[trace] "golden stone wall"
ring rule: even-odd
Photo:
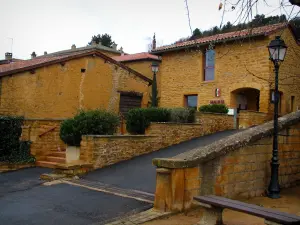
[[[151,123],[150,127],[146,131],[146,135],[91,135],[83,136],[80,149],[80,159],[93,164],[95,168],[99,168],[132,158],[133,157],[151,152],[201,136],[225,130],[232,129],[233,118],[226,115],[224,116],[218,116],[208,122],[189,124],[165,123]],[[215,123],[220,124],[215,127]]]
[[[117,66],[109,63],[98,57],[89,56],[68,61],[64,64],[56,64],[36,69],[34,73],[24,72],[8,76],[2,77],[2,83],[0,103],[0,114],[9,115],[19,115],[28,118],[66,118],[71,117],[80,109],[94,109],[99,108],[112,110],[118,112],[120,91],[133,91],[143,93],[143,106],[146,106],[148,101],[148,83],[140,78]],[[80,71],[85,68],[85,72]]]
[[[28,119],[24,121],[22,131],[21,140],[26,141],[31,141],[30,149],[30,153],[35,156],[37,160],[43,160],[48,155],[52,152],[61,151],[66,150],[66,144],[61,140],[59,135],[61,120],[45,119]]]
[[[237,89],[246,88],[253,88],[260,91],[260,98],[259,111],[268,113],[270,108],[270,90],[272,87],[272,78],[274,77],[273,66],[269,60],[267,46],[273,37],[261,38],[238,40],[221,44],[216,44],[215,49],[216,53],[215,58],[215,79],[212,81],[204,81],[203,54],[204,48],[180,50],[171,52],[162,53],[162,63],[160,67],[161,89],[160,107],[180,107],[185,106],[184,95],[189,95],[198,94],[198,108],[202,105],[207,104],[212,100],[223,100],[228,107],[236,108],[235,96],[231,93]],[[300,92],[295,90],[300,88],[300,76],[294,76],[300,73],[300,65],[298,62],[300,53],[300,47],[295,42],[290,31],[285,30],[283,37],[289,47],[286,58],[280,70],[280,77],[289,76],[293,77],[293,89],[283,84],[282,79],[280,88],[284,93],[284,97],[282,105],[282,112],[286,113],[286,109],[292,93],[296,96],[295,108],[299,105],[300,97]],[[215,97],[215,88],[221,89],[221,97]],[[253,102],[248,105],[254,105]]]

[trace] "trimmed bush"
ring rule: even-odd
[[[227,114],[228,112],[229,111],[227,106],[223,104],[211,104],[207,105],[202,105],[199,109],[200,112],[204,112],[217,113],[222,113]]]
[[[170,119],[170,110],[166,108],[158,108],[153,107],[149,108],[145,108],[144,111],[146,118],[151,122],[168,122]]]
[[[20,138],[22,131],[23,118],[21,117],[0,116],[0,162],[23,163],[34,162],[35,158],[30,154],[30,142],[20,142],[19,138]]]
[[[146,116],[146,109],[140,108],[136,108],[129,110],[126,115],[126,128],[129,133],[134,134],[145,134],[145,132],[146,128],[150,125],[150,121]]]
[[[67,144],[73,146],[80,146],[81,138],[82,135],[111,135],[115,133],[120,122],[119,120],[119,116],[113,113],[102,110],[93,110],[89,111],[80,111],[74,118],[68,119],[62,122],[60,129],[60,136],[63,141]]]
[[[190,117],[190,111],[192,111],[188,108],[173,108],[172,110],[171,108],[170,118],[170,122],[181,123],[188,123],[191,118]]]
[[[186,123],[190,123],[194,122],[195,118],[195,109],[191,108],[176,108],[172,109],[162,108],[158,108],[152,107],[154,108],[137,108],[129,110],[126,116],[126,128],[129,133],[134,134],[145,134],[145,130],[149,126],[151,122],[167,122]]]

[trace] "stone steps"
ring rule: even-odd
[[[46,159],[46,161],[50,162],[65,163],[66,162],[66,158],[64,157],[49,156],[47,156]]]
[[[57,151],[56,152],[52,152],[52,153],[48,155],[54,157],[66,158],[66,152],[64,151]]]
[[[36,166],[50,168],[54,169],[57,168],[60,163],[56,162],[42,161],[37,161],[36,164]]]

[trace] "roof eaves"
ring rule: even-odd
[[[234,37],[230,38],[226,38],[214,41],[209,41],[201,43],[192,43],[194,44],[184,46],[176,47],[165,49],[154,51],[151,52],[151,54],[159,54],[167,52],[175,51],[189,48],[201,46],[204,46],[211,42],[220,43],[226,41],[231,41],[248,38],[262,36],[268,36],[263,33],[259,33],[261,34],[254,34],[243,36]]]
[[[110,62],[115,64],[142,79],[146,81],[150,84],[152,83],[152,80],[132,69],[119,62],[118,62],[102,53],[98,51],[92,50],[94,51],[90,51],[79,54],[67,56],[64,58],[57,59],[37,64],[29,66],[11,70],[2,72],[0,72],[0,77],[4,76],[11,75],[21,72],[33,70],[39,68],[46,66],[68,61],[74,59],[91,55],[96,55]]]
[[[144,61],[156,61],[161,62],[161,59],[157,58],[158,59],[148,57],[146,58],[134,59],[122,60],[118,60],[118,62],[129,62]]]

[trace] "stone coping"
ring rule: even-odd
[[[151,124],[158,124],[173,125],[201,125],[201,126],[204,124],[198,123],[183,123],[169,122],[151,122]],[[149,128],[150,127],[146,128],[149,129]]]
[[[56,118],[58,119],[54,118],[24,118],[25,121],[63,121],[67,119],[68,118]]]
[[[258,114],[263,114],[267,115],[269,113],[262,112],[251,110],[241,110],[240,113],[244,113],[242,112],[247,113],[248,112]]]
[[[98,138],[117,138],[115,139],[120,138],[141,138],[154,137],[158,137],[155,135],[132,135],[128,134],[130,135],[124,134],[126,135],[82,135],[82,138],[86,137],[89,138],[87,137]]]
[[[206,112],[202,112],[199,111],[195,113],[198,114],[212,115],[227,116],[233,117],[235,115],[229,115],[225,113],[220,113]]]
[[[267,123],[253,127],[220,140],[213,143],[207,146],[199,148],[196,148],[190,151],[183,153],[171,158],[157,158],[153,159],[153,164],[158,167],[171,168],[183,168],[194,167],[200,164],[214,159],[235,150],[266,137],[272,136],[273,130],[273,121],[266,122]],[[297,111],[284,116],[279,118],[278,126],[279,130],[283,129],[296,124],[300,122],[300,111]]]

